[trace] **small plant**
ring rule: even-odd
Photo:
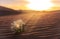
[[[20,33],[24,31],[24,27],[25,23],[21,20],[15,20],[17,21],[13,21],[11,24],[11,30],[15,32],[16,33]]]

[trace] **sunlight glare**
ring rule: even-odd
[[[52,4],[51,0],[26,0],[30,3],[26,6],[29,8],[33,10],[47,10],[53,6],[53,2]]]

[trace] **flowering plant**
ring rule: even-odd
[[[14,21],[11,23],[11,27],[12,31],[16,32],[16,33],[24,31],[24,28],[23,30],[25,23],[21,20],[18,20]]]

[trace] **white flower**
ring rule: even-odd
[[[13,32],[14,31],[21,29],[19,30],[23,30],[23,26],[26,24],[21,20],[15,20],[17,21],[13,21],[11,24],[11,28]]]

